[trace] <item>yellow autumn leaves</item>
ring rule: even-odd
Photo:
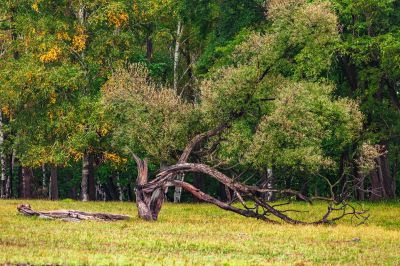
[[[72,39],[72,45],[74,50],[78,52],[82,52],[86,47],[87,39],[88,39],[88,35],[86,32],[85,28],[79,25],[76,27],[76,31],[77,33]]]
[[[107,11],[107,16],[108,22],[118,28],[123,27],[121,26],[126,25],[129,19],[129,17],[127,13],[126,12],[122,12],[116,13],[109,11],[108,13]]]
[[[41,62],[46,63],[53,62],[58,60],[61,54],[61,49],[57,46],[53,46],[55,47],[50,48],[47,52],[41,55],[39,59],[40,59]]]
[[[127,160],[126,158],[123,158],[114,153],[104,152],[103,155],[103,157],[105,161],[109,161],[115,164],[120,165],[124,164],[128,161]]]
[[[11,117],[11,112],[8,106],[5,106],[1,108],[1,110],[2,114],[6,117]]]

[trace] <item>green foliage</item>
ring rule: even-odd
[[[117,147],[121,149],[128,147],[139,153],[145,153],[157,162],[169,162],[176,159],[176,151],[183,150],[190,131],[191,113],[190,105],[182,101],[173,90],[167,88],[159,87],[148,81],[148,72],[143,65],[132,65],[126,70],[123,69],[117,70],[103,88],[103,100],[113,131],[114,141]]]
[[[302,172],[317,173],[323,168],[332,169],[337,168],[337,163],[341,153],[353,143],[354,139],[359,134],[362,123],[362,115],[358,109],[357,104],[347,99],[334,100],[332,96],[332,87],[311,83],[290,82],[282,80],[281,86],[277,88],[276,98],[272,112],[264,116],[261,121],[252,143],[248,149],[248,159],[259,167],[267,166],[277,168],[285,167]],[[331,127],[334,123],[338,127]]]
[[[218,149],[201,161],[229,169],[235,165],[241,170],[250,168],[256,179],[268,168],[276,169],[283,186],[323,174],[333,179],[338,173],[338,161],[346,154],[353,158],[364,144],[386,144],[389,148],[390,166],[398,176],[400,121],[399,81],[400,77],[400,2],[396,0],[341,0],[319,1],[295,0],[249,0],[227,1],[195,0],[121,0],[69,1],[5,0],[0,6],[0,106],[4,119],[5,144],[1,149],[9,158],[13,152],[19,165],[37,167],[42,164],[58,164],[60,171],[61,194],[66,197],[72,185],[79,186],[80,160],[84,151],[90,151],[96,158],[97,180],[104,184],[117,171],[123,185],[128,186],[135,168],[132,161],[126,159],[125,146],[152,161],[151,170],[155,171],[159,163],[173,163],[193,136],[222,124],[229,124],[228,129],[220,136],[212,138],[205,146],[210,149],[218,141]],[[183,25],[177,68],[179,86],[177,93],[168,88],[174,77],[174,52],[178,20]],[[214,194],[217,186],[208,180]]]

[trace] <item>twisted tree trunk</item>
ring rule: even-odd
[[[157,220],[160,211],[165,198],[165,191],[161,188],[155,188],[149,192],[148,192],[143,189],[146,184],[148,184],[148,169],[147,160],[142,160],[137,156],[133,153],[133,157],[137,164],[138,172],[138,177],[137,177],[135,193],[136,197],[136,203],[139,217],[145,220]]]
[[[351,216],[359,219],[361,223],[365,222],[368,217],[365,210],[358,211],[344,200],[337,202],[333,194],[331,198],[324,198],[318,197],[318,199],[327,201],[328,205],[326,213],[319,219],[312,222],[304,221],[290,217],[288,213],[299,212],[298,210],[284,209],[278,208],[290,203],[272,205],[259,196],[266,193],[285,194],[311,203],[311,199],[292,189],[281,189],[261,188],[257,186],[251,186],[238,182],[215,169],[209,166],[202,164],[186,163],[196,145],[208,138],[217,135],[227,128],[227,125],[223,125],[215,129],[198,135],[192,139],[186,147],[177,164],[162,170],[155,179],[148,181],[148,174],[147,161],[141,159],[132,152],[132,155],[137,164],[138,174],[136,185],[136,201],[139,217],[146,220],[157,220],[160,211],[165,198],[165,193],[170,186],[180,187],[187,191],[200,200],[213,204],[221,208],[244,216],[258,219],[272,223],[278,222],[270,217],[292,224],[319,224],[332,223],[347,216]],[[215,179],[221,183],[234,193],[234,197],[242,205],[237,207],[219,200],[203,192],[189,183],[179,180],[178,176],[188,172],[205,174]],[[244,199],[252,201],[253,205],[248,205]]]

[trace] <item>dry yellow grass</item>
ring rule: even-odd
[[[367,225],[356,227],[350,225],[348,220],[333,226],[306,226],[272,225],[239,216],[205,204],[165,204],[158,222],[145,222],[136,218],[136,210],[133,203],[101,202],[86,203],[71,201],[54,202],[29,200],[32,208],[38,210],[75,209],[87,211],[97,211],[132,215],[133,220],[109,223],[88,221],[79,223],[48,220],[27,217],[17,214],[16,207],[25,200],[0,200],[0,263],[10,263],[80,265],[244,265],[400,265],[400,202],[369,204],[371,217]],[[310,215],[315,215],[323,209],[321,205]],[[295,204],[299,208],[304,208],[305,204]],[[351,241],[358,237],[360,241]]]

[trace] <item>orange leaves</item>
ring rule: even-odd
[[[6,117],[11,117],[11,112],[8,106],[5,106],[1,108],[2,114]]]
[[[104,160],[106,161],[110,161],[118,165],[126,164],[127,160],[126,158],[123,158],[114,153],[104,152],[103,155]]]
[[[73,160],[77,162],[78,161],[82,159],[83,155],[83,153],[75,150],[75,149],[70,148],[68,151],[68,152],[71,156]]]
[[[53,46],[55,47],[50,48],[50,50],[44,54],[43,53],[40,57],[40,61],[44,63],[47,63],[57,61],[60,57],[61,53],[61,49],[57,46]]]
[[[77,29],[77,35],[74,36],[72,40],[72,45],[74,50],[78,52],[82,52],[86,47],[86,44],[88,36],[85,32],[85,30],[82,26],[78,26]]]
[[[117,28],[119,28],[124,25],[128,23],[129,18],[128,14],[125,12],[114,13],[110,11],[108,12],[107,13],[107,18],[110,24],[114,25]]]
[[[70,41],[71,39],[71,38],[68,34],[67,32],[58,32],[56,35],[58,40]]]

